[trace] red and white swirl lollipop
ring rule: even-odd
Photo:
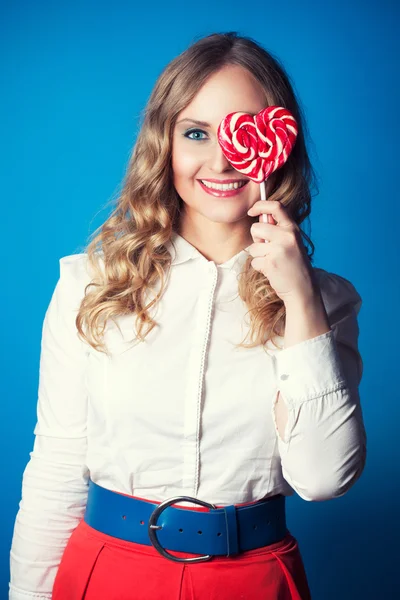
[[[265,181],[271,174],[285,164],[292,150],[296,140],[298,131],[297,121],[287,109],[277,106],[269,106],[254,116],[241,112],[230,113],[221,122],[217,132],[219,144],[226,158],[234,168],[254,181],[260,183],[261,199],[266,201]],[[263,214],[261,220],[268,223],[269,215]]]

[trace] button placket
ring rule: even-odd
[[[218,280],[218,270],[215,263],[208,263],[206,271],[206,284],[199,295],[197,324],[194,336],[194,342],[189,360],[188,380],[185,411],[184,438],[184,490],[190,490],[191,495],[196,496],[199,485],[200,453],[200,431],[205,369],[207,351],[211,330],[215,291]]]

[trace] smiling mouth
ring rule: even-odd
[[[242,180],[233,182],[225,183],[218,183],[212,182],[205,180],[199,180],[202,185],[209,189],[221,191],[225,192],[226,191],[230,191],[239,189],[245,186],[248,182],[248,180]]]
[[[244,189],[248,183],[248,181],[237,181],[232,183],[224,184],[218,184],[207,181],[202,180],[198,180],[199,184],[204,192],[217,198],[228,198],[241,195]]]

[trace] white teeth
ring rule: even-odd
[[[244,186],[246,182],[245,181],[226,184],[218,184],[200,180],[203,184],[204,185],[209,188],[218,190],[225,191],[236,189],[237,189]]]

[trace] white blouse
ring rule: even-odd
[[[182,236],[175,234],[169,246],[173,259],[166,292],[152,315],[159,324],[141,341],[134,343],[134,316],[118,317],[121,333],[112,321],[107,322],[105,340],[112,356],[97,351],[78,338],[74,320],[87,283],[91,280],[86,254],[75,254],[60,259],[60,276],[44,319],[41,348],[37,418],[33,451],[23,474],[22,497],[16,519],[10,555],[10,600],[49,599],[64,547],[85,511],[89,476],[100,486],[159,502],[176,495],[188,495],[219,505],[249,502],[276,494],[293,495],[294,491],[307,501],[319,501],[343,495],[361,475],[366,459],[366,439],[358,389],[364,367],[358,349],[358,314],[363,300],[348,280],[319,268],[314,269],[332,330],[319,336],[279,351],[269,342],[266,348],[234,348],[243,340],[249,325],[247,308],[237,293],[237,277],[249,253],[245,249],[221,265],[208,260]],[[273,410],[279,390],[290,412],[284,439],[278,433]],[[187,501],[180,506],[193,506]]]

